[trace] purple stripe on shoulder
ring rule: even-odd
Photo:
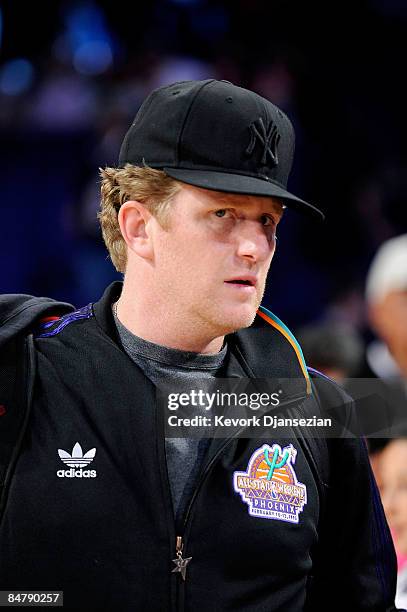
[[[314,368],[308,366],[307,368],[308,372],[320,375],[321,376],[327,380],[332,381],[332,379],[328,376]]]
[[[49,331],[43,331],[40,333],[36,334],[35,338],[42,338],[51,337],[56,335],[62,331],[66,326],[78,320],[87,319],[91,318],[93,316],[92,303],[64,316],[60,319],[56,321],[47,322],[40,325],[40,330],[46,330],[54,325],[55,327]]]

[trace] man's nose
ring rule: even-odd
[[[267,229],[259,221],[246,220],[241,222],[236,230],[237,252],[238,256],[254,261],[261,261],[266,259],[274,252],[275,246],[275,235],[273,230]]]

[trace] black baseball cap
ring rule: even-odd
[[[234,85],[230,82],[210,79],[201,81],[187,81],[175,83],[154,90],[144,101],[123,141],[119,158],[119,167],[127,163],[161,169],[168,175],[178,180],[198,187],[232,193],[274,197],[287,206],[321,219],[325,217],[319,209],[287,191],[287,182],[293,160],[295,135],[291,122],[279,108],[258,94]]]

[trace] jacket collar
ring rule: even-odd
[[[118,300],[121,294],[123,283],[120,281],[115,281],[107,287],[99,301],[93,304],[93,310],[96,321],[105,333],[117,344],[121,345],[120,337],[114,321],[112,309],[112,304]]]
[[[309,378],[300,346],[286,326],[274,315],[264,307],[260,307],[252,326],[228,335],[226,339],[230,350],[221,376],[226,378],[231,377],[245,377],[257,379],[279,379],[290,380],[289,389],[289,395],[293,397],[305,396],[311,392]],[[108,336],[120,345],[120,340],[113,317],[111,305],[119,298],[122,290],[122,282],[116,281],[107,287],[101,299],[93,305],[94,314],[97,322]]]

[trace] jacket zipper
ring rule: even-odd
[[[179,612],[183,612],[184,608],[185,585],[188,575],[188,566],[189,562],[193,562],[193,557],[187,557],[185,552],[187,539],[187,531],[188,523],[192,508],[203,483],[212,469],[218,458],[228,445],[234,441],[245,428],[241,428],[233,437],[227,439],[219,448],[205,468],[196,486],[186,511],[183,523],[183,535],[177,535],[175,543],[175,552],[176,558],[172,562],[181,565],[185,568],[183,576],[181,569],[174,568],[173,572],[179,572],[178,589],[178,595],[177,599]]]
[[[182,536],[176,536],[176,558],[172,560],[175,564],[175,568],[171,571],[174,573],[179,572],[183,580],[185,581],[187,565],[191,561],[192,557],[187,558],[183,558],[183,540]]]
[[[183,612],[184,608],[185,588],[185,583],[187,579],[188,569],[188,564],[193,561],[193,557],[187,557],[185,552],[186,546],[186,538],[188,522],[194,502],[203,483],[218,457],[228,444],[232,442],[235,438],[230,438],[220,447],[207,465],[198,482],[188,506],[183,522],[183,535],[177,535],[175,543],[175,559],[172,560],[176,565],[172,572],[177,572],[179,576],[177,588],[177,607],[179,612]]]

